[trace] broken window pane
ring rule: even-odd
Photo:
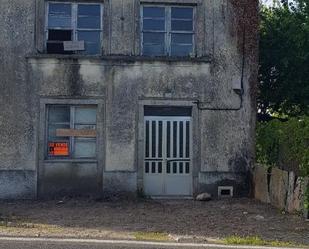
[[[48,54],[71,54],[74,52],[72,51],[64,51],[64,47],[63,42],[52,42],[48,41],[47,44],[47,45],[46,49]]]
[[[51,41],[71,41],[72,39],[72,31],[70,30],[56,30],[50,29],[48,32],[48,40]]]
[[[87,54],[100,54],[101,46],[102,7],[100,3],[94,4],[70,3],[59,3],[49,2],[48,8],[46,28],[48,31],[46,45],[47,53],[58,54],[72,54],[81,51],[78,46],[74,46],[74,41],[85,41],[85,50],[80,53]],[[73,41],[72,51],[64,51],[63,41]]]

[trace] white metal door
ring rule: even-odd
[[[160,117],[146,116],[144,124],[145,152],[144,169],[144,191],[146,195],[153,196],[192,196],[192,176],[191,151],[191,117]]]

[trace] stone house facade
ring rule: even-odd
[[[0,0],[0,21],[0,198],[47,198],[59,195],[95,195],[119,193],[138,193],[155,197],[174,197],[189,198],[206,191],[215,196],[225,195],[244,196],[250,191],[250,181],[249,170],[254,162],[255,99],[257,76],[257,26],[258,0],[69,0]]]

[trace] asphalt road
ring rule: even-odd
[[[235,249],[239,248],[244,249],[266,249],[266,247],[235,246],[208,245],[205,244],[201,245],[194,244],[160,243],[145,242],[121,241],[106,241],[84,240],[73,240],[41,239],[3,238],[0,237],[0,249],[143,249],[182,249]],[[268,247],[268,249],[278,249],[274,247],[274,248]]]
[[[102,244],[88,243],[73,243],[43,242],[25,242],[17,241],[19,242],[9,241],[0,241],[0,249],[143,249],[141,248],[149,249],[172,249],[176,248],[193,249],[205,249],[205,247],[187,247],[171,246],[153,245],[129,244],[131,245],[125,244],[116,244],[106,243]],[[214,248],[217,249],[219,248]]]

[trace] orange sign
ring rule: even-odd
[[[49,156],[69,156],[69,143],[67,142],[50,142],[48,145],[48,150]]]

